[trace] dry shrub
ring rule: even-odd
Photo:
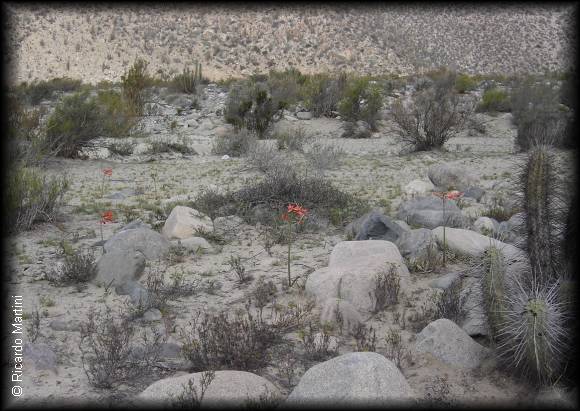
[[[246,155],[252,148],[255,144],[255,137],[246,131],[242,129],[241,131],[230,134],[215,137],[212,146],[212,154],[219,155],[224,155],[226,154],[232,157],[240,157]]]
[[[449,73],[422,88],[416,91],[411,100],[406,105],[399,99],[394,104],[392,110],[392,118],[398,127],[396,131],[401,141],[416,151],[430,150],[434,148],[440,148],[452,137],[464,128],[466,121],[471,115],[473,111],[473,103],[459,97],[454,91],[455,74]]]
[[[69,255],[65,255],[65,259],[64,264],[60,270],[54,270],[48,273],[48,281],[56,285],[60,286],[73,284],[86,283],[96,276],[97,271],[94,253],[90,250],[81,249]]]
[[[345,153],[343,149],[338,146],[325,144],[318,142],[314,142],[304,154],[306,159],[315,170],[322,171],[332,169],[338,166]]]
[[[397,266],[391,263],[388,270],[380,273],[375,276],[375,287],[373,292],[369,292],[369,297],[370,297],[374,307],[373,312],[376,313],[385,309],[386,307],[397,304],[399,300],[400,282],[400,277],[397,270]]]

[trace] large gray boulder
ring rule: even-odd
[[[172,210],[164,224],[162,230],[162,234],[168,239],[183,239],[195,236],[196,229],[203,229],[208,231],[212,231],[213,227],[210,219],[206,216],[195,209],[183,206],[175,206]]]
[[[240,371],[224,370],[226,371],[215,371],[215,377],[205,393],[201,405],[205,407],[230,406],[244,406],[249,401],[259,401],[261,397],[281,400],[283,398],[279,390],[270,382],[262,377],[248,372]],[[144,406],[168,406],[184,392],[184,387],[192,380],[197,392],[201,391],[200,385],[203,373],[194,373],[175,377],[165,378],[152,384],[137,396],[138,404]]]
[[[92,281],[96,284],[103,286],[107,286],[111,285],[116,288],[137,280],[141,277],[144,271],[146,262],[144,254],[138,251],[122,249],[120,250],[113,250],[102,255],[97,262],[97,274]]]
[[[461,227],[464,223],[464,218],[461,211],[453,200],[446,200],[445,205],[445,212],[443,209],[443,202],[440,198],[433,196],[428,197],[419,197],[403,202],[400,206],[397,214],[397,218],[407,222],[408,224],[415,225],[432,229],[444,224],[449,227]]]
[[[397,224],[388,217],[376,210],[374,210],[364,215],[347,226],[346,230],[354,235],[354,240],[381,240],[394,241],[405,231]]]
[[[432,183],[440,189],[444,191],[455,190],[464,191],[470,187],[476,186],[477,178],[464,166],[445,164],[447,163],[442,163],[431,166],[428,170],[428,176]]]
[[[318,303],[322,303],[326,300],[332,298],[340,298],[349,302],[358,310],[364,312],[372,312],[376,306],[372,297],[375,289],[376,277],[391,267],[399,275],[401,294],[403,294],[410,283],[410,275],[402,257],[397,248],[393,243],[381,240],[368,240],[366,241],[344,241],[337,244],[330,255],[329,266],[318,270],[310,274],[306,281],[305,288],[307,294],[314,297]]]
[[[523,258],[525,253],[520,249],[510,244],[507,244],[495,239],[470,230],[445,227],[445,241],[447,248],[458,254],[473,257],[480,257],[489,246],[494,246],[503,251],[505,258]],[[444,227],[438,227],[432,230],[434,237],[439,245],[443,246],[443,237]]]
[[[157,232],[141,224],[136,223],[134,228],[124,228],[112,236],[104,245],[104,249],[106,253],[117,251],[136,251],[140,252],[149,260],[156,260],[163,257],[168,253],[170,244],[167,240]]]
[[[416,259],[424,256],[427,252],[429,247],[435,246],[435,241],[433,238],[431,230],[424,228],[419,228],[408,231],[404,231],[395,242],[402,256],[409,259]]]
[[[320,318],[320,324],[330,324],[338,330],[341,326],[343,332],[352,333],[358,326],[364,322],[363,318],[357,310],[352,304],[345,300],[337,298],[329,298],[322,303]],[[341,323],[339,325],[339,318]]]
[[[316,365],[308,370],[288,397],[282,407],[327,406],[380,406],[387,407],[413,404],[414,393],[405,378],[396,366],[382,355],[372,352],[356,352],[346,354]]]
[[[415,347],[416,351],[429,353],[441,361],[450,365],[462,368],[476,368],[489,354],[489,350],[476,342],[464,331],[456,324],[448,319],[438,319],[425,327],[417,336]]]

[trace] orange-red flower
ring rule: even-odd
[[[109,177],[112,176],[112,172],[113,172],[112,168],[106,168],[102,170],[104,175]]]
[[[109,211],[104,212],[101,217],[101,224],[112,223],[113,221],[113,212],[109,210]]]
[[[444,192],[433,192],[434,195],[440,198],[444,199],[448,199],[455,200],[463,195],[463,193],[456,190],[452,190],[454,191]]]

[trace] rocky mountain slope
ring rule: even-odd
[[[215,79],[295,66],[305,72],[344,70],[375,74],[390,72],[406,73],[446,65],[471,73],[506,73],[564,70],[571,66],[575,48],[575,36],[572,25],[576,9],[574,5],[481,5],[477,7],[376,5],[359,7],[345,6],[232,6],[194,5],[141,7],[135,6],[47,6],[27,4],[5,4],[5,29],[9,53],[5,53],[12,81],[21,81],[66,76],[90,82],[117,80],[135,58],[143,57],[149,60],[151,73],[176,73],[197,60],[202,62],[205,76]]]

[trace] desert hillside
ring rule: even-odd
[[[105,6],[60,7],[25,4],[5,4],[7,41],[10,49],[7,56],[12,80],[21,81],[66,76],[89,82],[117,80],[135,58],[144,57],[149,61],[151,72],[170,74],[180,71],[195,60],[202,61],[206,76],[215,79],[295,66],[305,73],[342,70],[373,74],[392,72],[406,73],[446,65],[470,73],[489,73],[542,72],[568,69],[572,63],[575,41],[572,23],[575,13],[574,5],[483,5],[478,7],[381,5],[360,7],[332,6],[299,7],[182,5],[169,7]]]

